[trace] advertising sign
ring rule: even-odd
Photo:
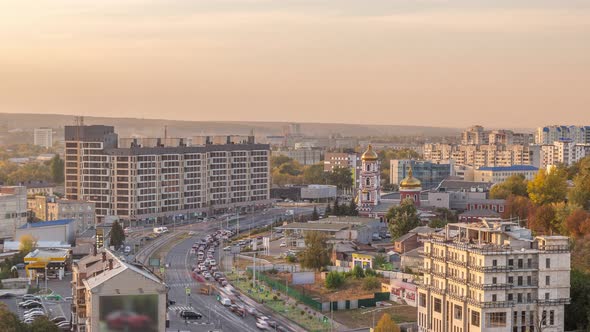
[[[315,272],[311,271],[313,272],[296,272],[292,274],[292,284],[294,285],[298,285],[313,284],[315,281]]]
[[[101,296],[99,299],[99,331],[104,332],[126,331],[131,332],[157,332],[159,327],[158,320],[158,294],[150,295],[133,295]]]

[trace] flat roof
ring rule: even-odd
[[[18,229],[25,229],[32,228],[45,227],[62,225],[66,225],[71,223],[75,220],[73,219],[62,219],[60,220],[46,221],[30,223],[27,223],[19,227]]]
[[[44,258],[54,258],[58,257],[63,258],[67,257],[69,254],[69,250],[67,249],[53,248],[49,249],[36,249],[25,256],[25,258],[37,258],[35,259]]]
[[[277,227],[277,229],[290,230],[310,230],[323,231],[334,232],[346,229],[350,227],[350,224],[338,223],[291,223],[283,226]]]

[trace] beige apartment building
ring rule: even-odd
[[[502,221],[448,224],[443,233],[431,235],[424,245],[423,282],[418,288],[418,321],[419,331],[446,332],[515,332],[536,331],[553,332],[564,331],[564,306],[570,301],[570,265],[569,238],[561,236],[532,236],[531,231],[514,223]]]
[[[84,332],[94,332],[103,331],[107,329],[122,330],[129,328],[146,331],[164,331],[166,324],[166,313],[167,287],[159,278],[141,266],[128,263],[121,260],[108,249],[101,252],[95,251],[72,265],[73,274],[72,281],[72,321],[73,331]]]
[[[145,220],[159,218],[193,217],[198,214],[237,208],[250,209],[270,204],[269,145],[255,144],[250,141],[242,144],[209,144],[201,146],[187,146],[181,139],[178,146],[167,146],[158,143],[154,146],[144,146],[131,140],[130,146],[120,147],[113,126],[65,126],[65,181],[66,199],[95,202],[96,214],[99,223],[107,216],[115,215],[124,221]]]

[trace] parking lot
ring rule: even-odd
[[[60,316],[65,317],[69,322],[71,314],[71,308],[71,274],[67,274],[63,280],[53,279],[55,280],[48,280],[47,285],[48,288],[53,291],[52,296],[48,297],[44,295],[39,295],[46,316],[50,319]],[[12,312],[16,314],[22,320],[26,309],[19,307],[18,303],[24,300],[20,297],[12,297],[0,299],[8,308]],[[39,286],[42,290],[45,286],[45,281],[40,281]],[[31,287],[36,287],[37,285],[35,281]]]

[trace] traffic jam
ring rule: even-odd
[[[217,299],[223,306],[239,317],[244,318],[248,315],[252,315],[256,320],[256,326],[261,330],[286,331],[291,331],[261,313],[255,308],[246,304],[240,299],[241,295],[228,281],[225,276],[220,270],[219,263],[215,258],[215,252],[222,241],[226,243],[230,241],[231,237],[235,235],[235,232],[230,230],[219,230],[214,233],[210,234],[194,243],[191,249],[191,254],[196,256],[196,264],[192,269],[192,275],[193,279],[201,283],[200,294],[205,295],[212,295],[216,293]],[[199,318],[195,317],[186,317],[186,319]],[[229,247],[224,248],[226,251]]]

